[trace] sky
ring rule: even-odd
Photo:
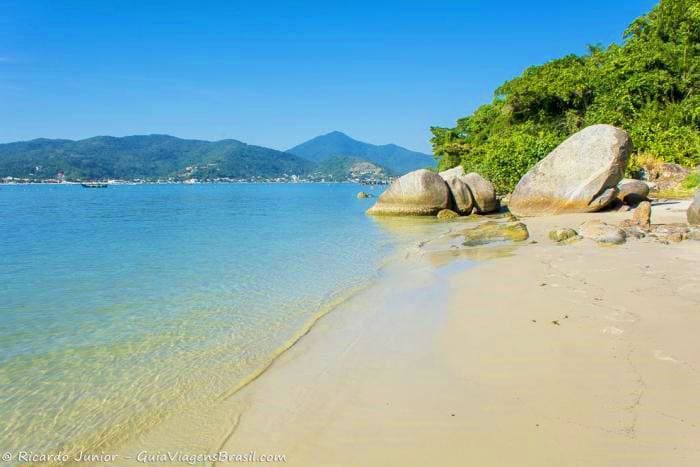
[[[412,1],[236,1],[118,1],[0,0],[0,143],[41,137],[79,139],[97,135],[168,134],[180,137],[213,140],[229,138],[283,150],[318,135],[338,129],[359,140],[378,144],[395,143],[412,149],[430,153],[430,126],[453,126],[456,120],[493,99],[493,90],[528,67],[571,53],[585,53],[587,45],[620,42],[626,25],[657,3],[651,0],[509,1]]]

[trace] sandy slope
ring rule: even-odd
[[[619,247],[600,247],[588,241],[557,247],[545,238],[550,227],[576,226],[588,218],[622,218],[630,214],[591,214],[525,220],[536,243],[498,251],[504,255],[465,269],[460,261],[446,261],[446,254],[426,253],[400,262],[376,285],[329,315],[264,375],[237,395],[245,406],[236,428],[217,444],[231,452],[285,453],[290,465],[435,466],[700,466],[700,241],[668,245],[636,240]],[[652,222],[681,221],[683,205],[655,206]]]

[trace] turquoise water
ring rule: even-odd
[[[240,185],[136,185],[87,190],[78,186],[0,186],[0,448],[7,451],[22,449],[43,452],[104,448],[154,424],[183,407],[204,404],[232,391],[258,370],[336,300],[373,278],[381,261],[395,247],[395,238],[364,214],[372,200],[356,200],[358,185]]]

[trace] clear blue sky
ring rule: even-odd
[[[503,81],[517,75],[526,67],[569,53],[583,53],[587,44],[618,42],[627,24],[657,3],[651,0],[515,1],[297,1],[82,1],[0,0],[0,142],[44,137],[77,139],[97,135],[165,133],[188,138],[214,139],[233,138],[282,150],[322,133],[338,129],[369,143],[394,143],[429,153],[430,125],[452,126],[455,120],[491,99],[493,90]]]

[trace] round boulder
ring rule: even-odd
[[[617,198],[624,203],[628,205],[635,206],[644,201],[647,201],[650,189],[648,185],[642,181],[638,180],[626,180],[617,185],[618,191]]]
[[[474,199],[474,208],[478,214],[487,214],[498,210],[498,203],[495,189],[492,183],[477,173],[473,172],[460,177],[460,180],[464,182],[469,188]]]
[[[376,204],[366,212],[371,215],[380,215],[435,216],[439,211],[450,207],[450,193],[446,183],[437,173],[422,169],[407,174],[394,181],[390,186],[378,199]]]
[[[568,138],[537,164],[521,179],[510,198],[509,209],[517,215],[526,216],[546,215],[576,212],[595,212],[605,207],[614,200],[617,193],[617,184],[622,178],[626,166],[631,143],[629,136],[625,131],[610,125],[599,124],[588,127]]]
[[[607,224],[599,220],[592,220],[584,223],[579,227],[579,233],[583,238],[590,239],[602,244],[621,244],[626,242],[626,232],[619,227]]]

